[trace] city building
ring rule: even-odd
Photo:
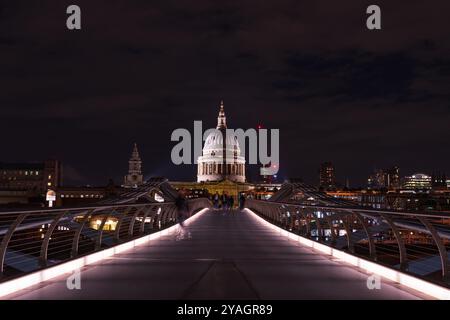
[[[373,174],[369,176],[368,181],[368,189],[373,189],[375,190],[382,189],[386,188],[386,175],[383,169],[377,169]]]
[[[400,188],[400,181],[399,166],[394,166],[388,169],[376,169],[373,174],[369,176],[368,181],[368,188],[375,190],[385,189],[392,190],[396,190]]]
[[[326,191],[326,194],[335,198],[350,201],[354,201],[355,203],[359,203],[361,199],[361,191],[359,190],[334,190],[332,191]]]
[[[401,187],[400,180],[400,175],[399,168],[398,166],[394,166],[389,169],[386,170],[386,187],[390,190],[396,190],[400,188]]]
[[[55,189],[56,197],[56,201],[55,206],[59,207],[62,206],[78,206],[89,205],[100,201],[111,196],[116,196],[124,192],[129,189],[127,189],[119,186],[115,186],[114,182],[111,179],[106,186],[65,186]]]
[[[131,156],[129,160],[129,168],[128,173],[124,178],[124,185],[122,186],[129,188],[135,188],[143,184],[144,181],[142,171],[142,161],[139,154],[137,146],[135,142]]]
[[[330,162],[325,162],[321,164],[319,172],[319,187],[322,189],[328,190],[336,188],[335,170],[334,165]]]
[[[402,188],[404,191],[409,192],[407,191],[414,192],[430,192],[428,191],[432,189],[432,180],[431,176],[421,173],[417,173],[410,176],[406,176],[403,183]]]
[[[377,190],[362,190],[359,195],[359,205],[366,207],[369,207],[375,209],[387,209],[386,196],[386,192],[384,192]]]
[[[438,172],[436,172],[432,174],[432,182],[431,182],[433,191],[434,190],[446,190],[447,188],[447,181],[446,176],[444,173]]]
[[[326,191],[326,194],[335,198],[351,201],[358,205],[375,209],[381,209],[405,211],[429,211],[446,211],[450,210],[450,190],[440,191],[436,191],[428,193],[402,192],[402,190],[389,191],[385,190],[358,190],[348,190]]]
[[[48,190],[57,188],[62,185],[62,170],[61,163],[57,160],[48,160],[38,163],[0,163],[0,205],[5,206],[9,206],[13,205],[20,206],[42,206],[44,202],[44,197]]]
[[[0,190],[0,206],[5,207],[14,207],[12,208],[18,207],[37,206],[41,207],[45,197],[39,195],[34,192],[30,190],[14,190],[10,189],[8,190]]]
[[[0,163],[0,190],[31,190],[37,193],[44,194],[49,189],[59,187],[62,183],[62,174],[61,163],[57,160],[47,160],[41,163]]]
[[[223,102],[222,100],[220,107],[219,115],[217,119],[217,126],[216,130],[208,135],[205,141],[202,154],[198,159],[197,164],[198,162],[197,182],[216,182],[226,180],[242,183],[246,182],[245,173],[245,158],[242,156],[237,137],[231,133],[226,133],[227,125]]]

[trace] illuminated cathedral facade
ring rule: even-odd
[[[205,141],[202,154],[197,161],[198,165],[197,172],[197,182],[215,182],[227,180],[233,182],[243,183],[246,182],[245,171],[245,157],[242,156],[237,137],[231,133],[227,133],[227,125],[223,101],[221,101],[216,130],[208,135]]]

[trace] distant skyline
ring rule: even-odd
[[[83,16],[82,31],[68,31],[65,27],[65,9],[72,1],[49,1],[32,2],[19,0],[3,3],[0,9],[0,111],[2,144],[0,162],[28,162],[56,158],[63,162],[67,184],[105,185],[111,177],[119,185],[128,169],[128,161],[134,142],[138,144],[145,176],[164,176],[172,180],[195,181],[196,165],[176,166],[170,163],[171,133],[176,128],[192,129],[194,120],[203,120],[205,126],[214,127],[220,101],[224,100],[228,123],[231,128],[256,128],[260,123],[266,128],[280,128],[280,180],[301,177],[308,183],[317,184],[320,162],[331,161],[335,165],[337,180],[344,184],[347,177],[351,186],[365,186],[368,175],[376,168],[387,168],[398,165],[402,176],[418,172],[431,173],[441,171],[450,174],[450,24],[447,1],[376,1],[382,10],[382,30],[368,31],[365,27],[365,9],[372,2],[355,0],[346,2],[284,0],[273,2],[252,1],[223,3],[200,0],[154,2],[141,0],[119,1],[77,1]],[[257,168],[250,168],[250,177],[254,179]]]

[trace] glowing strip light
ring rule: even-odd
[[[72,272],[85,266],[90,265],[115,255],[162,237],[177,232],[180,228],[179,223],[168,228],[149,235],[144,236],[124,243],[111,248],[105,249],[91,254],[38,271],[32,273],[27,275],[1,283],[0,284],[0,297],[4,297],[35,285],[52,279],[59,276]],[[187,219],[184,224],[187,226],[191,224],[196,220],[209,209],[205,207],[193,216]]]
[[[429,282],[391,268],[383,266],[368,260],[360,258],[342,251],[308,239],[283,229],[267,221],[249,209],[245,209],[251,216],[267,227],[277,232],[281,235],[298,242],[303,245],[312,248],[325,254],[330,255],[342,261],[359,268],[369,273],[378,275],[382,277],[435,298],[443,300],[450,300],[450,290],[446,288]]]

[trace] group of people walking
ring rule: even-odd
[[[175,205],[177,210],[177,221],[179,224],[179,228],[178,228],[175,236],[175,240],[178,241],[186,238],[186,237],[190,239],[192,237],[190,231],[186,230],[184,222],[190,215],[190,212],[186,195],[186,190],[182,189],[179,193],[175,201]],[[229,197],[225,192],[220,195],[217,191],[212,197],[212,201],[215,209],[233,210],[234,206],[234,198],[231,194]],[[244,194],[240,194],[239,199],[239,209],[243,210],[245,206],[245,201],[246,199]]]
[[[225,192],[221,195],[217,192],[212,196],[212,200],[214,208],[217,209],[232,210],[234,207],[235,198],[231,195],[227,195]],[[239,207],[241,210],[244,208],[245,202],[245,197],[242,193],[239,197]]]

